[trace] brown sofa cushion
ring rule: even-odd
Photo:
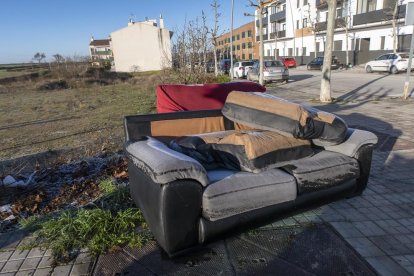
[[[313,151],[311,147],[310,141],[295,138],[282,135],[278,133],[264,130],[234,130],[209,133],[185,137],[174,140],[171,144],[172,148],[190,156],[202,163],[208,170],[218,166],[230,169],[252,172],[257,172],[270,167],[278,167],[282,166],[288,161],[297,159],[312,155]]]
[[[318,139],[328,144],[338,144],[345,140],[346,134],[347,126],[343,120],[333,114],[324,112],[310,107],[294,103],[271,95],[260,93],[247,93],[233,92],[230,93],[222,110],[223,115],[234,122],[258,129],[264,129],[278,132],[298,138],[307,139]]]

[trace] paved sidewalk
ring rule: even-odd
[[[390,99],[386,98],[379,101],[369,98],[348,103],[327,105],[317,104],[312,100],[319,91],[312,91],[308,88],[307,93],[292,91],[287,85],[269,88],[269,93],[283,98],[305,103],[316,106],[321,109],[335,113],[345,119],[350,126],[366,129],[375,132],[379,138],[379,142],[374,152],[370,178],[367,189],[362,196],[333,203],[292,218],[291,223],[300,223],[304,216],[311,221],[321,220],[330,223],[359,254],[366,259],[380,275],[414,275],[414,100],[404,101],[400,99]]]
[[[311,87],[305,87],[298,92],[289,88],[290,84],[267,88],[270,93],[288,99],[313,105],[317,105],[320,109],[336,113],[345,119],[350,126],[366,129],[375,132],[380,140],[374,152],[371,175],[367,189],[362,196],[343,200],[273,223],[272,226],[291,225],[312,222],[318,223],[323,222],[330,223],[355,250],[381,275],[414,275],[414,100],[406,101],[384,98],[380,100],[365,98],[351,102],[326,105],[318,104],[310,100],[318,97],[318,91]],[[95,259],[88,257],[86,253],[82,253],[76,260],[68,264],[53,268],[49,252],[41,249],[35,249],[28,251],[16,250],[16,246],[20,243],[25,233],[15,233],[11,235],[0,235],[0,276],[11,275],[85,275],[91,272]]]

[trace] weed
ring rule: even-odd
[[[117,186],[116,185],[112,179],[108,179],[101,181],[99,184],[99,188],[103,194],[107,195],[112,193],[116,191],[117,190]]]

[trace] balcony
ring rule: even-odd
[[[323,22],[316,23],[315,27],[315,31],[318,32],[322,31],[326,31],[327,27],[327,21]],[[335,21],[335,28],[343,28],[345,25],[345,19],[343,18],[337,18]]]
[[[393,16],[393,10],[390,8],[386,8],[388,9],[384,9],[372,11],[366,13],[358,14],[353,16],[353,24],[354,26],[378,22],[391,20]],[[406,5],[402,5],[399,7],[398,14],[398,18],[404,18],[405,16],[406,9]]]
[[[268,34],[263,34],[263,38],[264,40],[268,40]],[[256,41],[260,41],[260,36],[257,35],[256,37]]]
[[[277,36],[278,38],[282,38],[286,37],[286,32],[284,29],[283,31],[279,31],[277,32]],[[270,39],[274,39],[275,37],[275,32],[271,33],[270,34]]]
[[[286,19],[286,10],[284,10],[279,12],[278,12],[270,15],[270,22],[278,22]]]
[[[262,21],[263,27],[268,25],[268,19],[269,18],[265,17],[261,19],[263,20]],[[259,20],[256,20],[256,27],[259,27]]]

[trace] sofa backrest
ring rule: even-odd
[[[291,102],[268,94],[258,93],[251,93],[231,92],[228,96],[225,104],[222,110],[224,116],[233,121],[253,128],[273,131],[278,132],[298,138],[307,139],[316,139],[321,141],[319,144],[325,143],[334,145],[343,142],[346,136],[347,124],[341,119],[333,114],[321,111],[314,108]]]
[[[178,85],[172,84],[160,85],[156,87],[157,105],[157,113],[163,113],[181,111],[188,111],[203,110],[220,109],[222,108],[229,93],[233,91],[256,92],[265,92],[266,88],[259,84],[251,82],[231,82],[227,83],[204,84],[186,85]]]
[[[167,141],[173,138],[183,136],[204,133],[222,131],[226,130],[239,129],[243,127],[243,126],[236,125],[221,114],[221,110],[205,110],[201,111],[173,112],[172,113],[154,114],[140,115],[126,116],[124,120],[124,126],[126,141],[136,141],[141,139],[146,136],[151,136],[160,140]]]

